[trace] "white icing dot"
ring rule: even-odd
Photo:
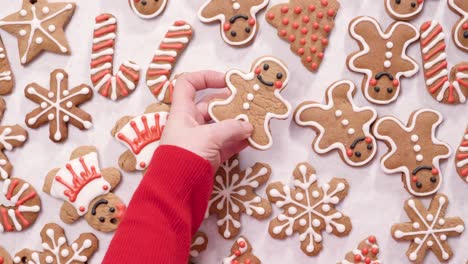
[[[297,213],[297,209],[294,207],[289,207],[288,209],[288,213],[292,215],[296,214]]]
[[[27,15],[27,11],[24,9],[22,9],[19,14],[24,17],[25,16]]]
[[[351,129],[348,129],[348,134],[352,135],[353,133],[354,135],[355,131],[353,128],[349,128]]]
[[[64,248],[61,252],[62,257],[67,257],[69,254],[69,250],[65,249]]]
[[[36,44],[42,44],[43,42],[43,38],[39,37],[38,36],[35,40]]]
[[[45,102],[42,102],[40,106],[41,106],[42,109],[44,109],[49,105]]]
[[[246,103],[243,104],[243,109],[247,110],[250,109],[250,104],[246,102]]]
[[[423,155],[419,154],[416,156],[416,160],[418,161],[422,161],[423,159]]]
[[[324,204],[322,207],[322,209],[325,213],[326,212],[330,211],[331,208],[330,207],[328,204]]]
[[[50,10],[49,9],[48,7],[43,7],[42,11],[44,14],[48,14]]]
[[[253,87],[254,90],[257,91],[261,88],[260,87],[258,84],[255,84]]]
[[[415,238],[414,241],[416,244],[421,244],[422,242],[423,241],[419,238]]]
[[[54,32],[56,29],[57,28],[53,25],[49,25],[48,27],[48,31],[50,32]]]
[[[304,226],[308,223],[307,222],[306,220],[302,218],[302,219],[299,220],[299,224],[300,226]]]
[[[88,129],[92,127],[93,126],[91,122],[87,121],[86,121],[83,123],[85,128]]]
[[[440,225],[444,225],[445,223],[445,221],[442,217],[441,220],[440,218],[438,222],[439,224]]]
[[[319,193],[318,191],[314,191],[313,190],[312,195],[314,198],[318,198],[320,194]]]
[[[63,121],[66,122],[67,122],[71,119],[70,118],[68,115],[64,115],[63,117]]]
[[[443,241],[447,240],[447,236],[444,234],[443,233],[440,237],[441,240]]]
[[[342,115],[342,111],[340,110],[336,110],[335,115],[337,117],[341,117]]]
[[[388,42],[387,41],[386,46],[388,49],[392,49],[394,45],[393,42]]]
[[[349,125],[349,120],[345,119],[341,121],[342,125],[345,126]]]
[[[50,120],[50,121],[54,119],[55,117],[55,115],[51,113],[51,114],[48,115],[48,120]]]
[[[240,8],[240,4],[238,3],[234,3],[233,6],[234,11],[235,10],[239,10]]]
[[[428,247],[432,247],[433,245],[433,241],[428,241],[427,244]]]
[[[16,256],[13,261],[15,262],[13,263],[20,263],[21,262],[21,258],[17,256]]]
[[[427,221],[431,222],[435,219],[434,218],[432,214],[428,214],[426,217]]]
[[[63,96],[68,96],[69,95],[69,91],[67,90],[65,90],[62,92]]]
[[[411,137],[411,141],[413,142],[417,142],[419,140],[419,136],[415,134],[414,133]]]
[[[54,260],[52,256],[47,256],[45,260],[47,264],[48,263],[50,263],[48,264],[53,263]]]
[[[464,134],[464,139],[467,140],[468,140],[468,134],[466,134],[465,136]]]
[[[418,229],[420,228],[420,224],[418,222],[414,222],[413,224],[413,228]]]
[[[386,52],[385,55],[387,59],[391,59],[393,57],[393,53],[391,52]]]
[[[415,152],[417,152],[421,151],[421,146],[419,145],[415,145],[413,148]]]
[[[387,68],[391,67],[392,64],[391,63],[389,60],[386,60],[384,63],[384,67]]]
[[[53,92],[49,92],[47,96],[49,97],[47,98],[53,98],[55,94]]]
[[[320,222],[318,219],[314,219],[312,222],[312,225],[315,227],[319,227],[321,223]]]
[[[66,107],[69,108],[73,107],[73,103],[69,101],[69,102],[66,103]]]
[[[27,34],[26,30],[20,30],[19,33],[21,36],[25,36]]]
[[[295,196],[296,200],[298,201],[302,201],[304,197],[305,196],[301,193],[297,193]]]
[[[252,93],[248,93],[247,95],[247,99],[250,101],[252,101],[254,99],[254,95]]]

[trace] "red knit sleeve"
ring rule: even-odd
[[[191,238],[199,227],[203,219],[212,189],[213,181],[213,170],[209,162],[189,151],[173,146],[160,146],[155,153],[149,168],[129,205],[125,216],[114,236],[104,259],[102,263],[187,263],[188,261]]]

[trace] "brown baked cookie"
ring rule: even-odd
[[[64,263],[83,264],[90,263],[89,260],[99,248],[99,241],[95,235],[91,233],[82,233],[70,246],[67,242],[67,239],[63,228],[58,225],[53,223],[49,223],[44,226],[40,234],[42,239],[42,250],[40,251],[32,250],[27,248],[20,251],[14,257],[14,263],[29,264],[39,264],[52,263],[57,264]]]
[[[13,261],[9,253],[2,247],[0,247],[0,264],[13,264]]]
[[[120,183],[121,177],[120,171],[115,168],[100,169],[97,151],[95,147],[91,146],[84,146],[78,148],[72,152],[69,162],[62,167],[51,170],[47,175],[44,182],[43,191],[56,198],[63,200],[64,202],[60,210],[60,217],[65,223],[70,224],[76,222],[80,217],[84,217],[90,226],[97,230],[104,232],[112,232],[118,227],[125,212],[126,206],[112,191]]]
[[[337,264],[382,264],[382,261],[378,259],[379,247],[375,236],[370,236],[364,240],[359,244],[357,248],[351,251],[346,254],[345,259]]]
[[[231,249],[231,255],[223,259],[223,264],[261,264],[261,261],[252,253],[253,249],[250,243],[245,237],[241,236],[236,241],[233,245]]]
[[[316,72],[323,61],[325,50],[329,43],[328,38],[334,27],[334,19],[340,7],[338,0],[289,0],[289,2],[273,6],[267,12],[266,18],[269,23],[278,30],[278,36],[290,43],[290,50],[301,57],[302,64],[310,71]]]
[[[192,261],[193,259],[198,257],[201,252],[205,251],[208,245],[208,238],[205,233],[201,232],[197,232],[193,238],[191,243],[190,250],[190,258],[189,262],[190,264],[194,263]]]
[[[427,210],[423,203],[419,200],[412,198],[405,202],[404,208],[411,222],[394,224],[391,229],[392,237],[398,241],[411,241],[407,253],[409,260],[415,263],[422,263],[426,255],[428,250],[432,250],[440,262],[446,262],[452,257],[453,253],[451,248],[447,241],[447,237],[460,236],[464,229],[464,221],[458,217],[454,217],[450,218],[445,216],[449,201],[446,195],[440,194],[436,194],[432,200]]]
[[[351,222],[349,217],[344,215],[335,208],[348,194],[349,184],[345,179],[336,178],[332,179],[329,183],[319,186],[317,182],[317,177],[315,169],[309,163],[299,163],[293,173],[293,188],[280,182],[276,182],[269,184],[266,191],[270,202],[276,204],[283,212],[269,222],[269,232],[272,237],[276,239],[285,239],[294,233],[298,233],[302,251],[309,256],[314,256],[319,254],[322,249],[322,232],[325,231],[340,237],[348,235],[352,228]]]
[[[149,165],[152,157],[159,144],[169,113],[170,108],[167,104],[154,103],[147,107],[144,114],[137,116],[126,116],[119,119],[111,132],[112,136],[128,148],[120,157],[118,162],[121,169],[128,172],[141,171],[145,171]]]
[[[450,9],[461,16],[457,23],[454,26],[452,30],[452,37],[456,46],[464,52],[468,52],[468,1],[464,0],[448,0],[448,4]]]
[[[408,192],[413,195],[418,196],[427,196],[436,193],[440,187],[442,182],[442,172],[440,168],[440,161],[449,157],[451,153],[450,147],[445,143],[436,138],[435,131],[444,119],[439,112],[429,109],[422,109],[412,113],[410,117],[407,126],[394,117],[390,116],[380,118],[376,123],[374,127],[374,134],[376,138],[385,142],[389,149],[388,153],[381,158],[381,166],[386,173],[401,173],[403,182]]]
[[[461,142],[458,148],[457,149],[455,161],[456,167],[457,172],[459,175],[464,181],[468,183],[468,127],[467,127]]]
[[[92,118],[89,114],[78,108],[79,105],[91,99],[93,95],[92,89],[87,84],[82,84],[69,90],[68,87],[68,75],[64,70],[58,69],[52,72],[50,76],[50,89],[43,88],[38,83],[32,83],[26,86],[24,93],[27,98],[40,105],[26,116],[25,121],[28,127],[33,128],[38,128],[46,123],[49,123],[49,138],[55,142],[64,142],[68,137],[68,123],[82,130],[92,128]]]
[[[139,17],[143,19],[149,19],[157,17],[157,16],[163,12],[169,0],[128,0],[130,6],[133,12]]]
[[[279,93],[287,86],[290,76],[288,69],[281,61],[273,57],[262,57],[255,61],[249,73],[244,73],[238,70],[231,70],[227,72],[225,77],[228,89],[231,91],[231,95],[225,100],[217,99],[213,100],[209,105],[208,111],[213,120],[217,122],[229,119],[243,120],[251,123],[254,129],[252,136],[248,138],[250,145],[259,150],[265,150],[270,148],[273,143],[269,123],[272,118],[285,119],[289,117],[291,110],[291,105]]]
[[[425,0],[384,0],[385,7],[387,12],[392,18],[396,20],[407,21],[411,20],[416,17],[422,12],[424,5]]]
[[[359,107],[355,105],[353,98],[356,91],[355,85],[350,81],[345,80],[334,83],[330,86],[326,93],[326,104],[322,104],[313,102],[304,102],[299,105],[294,114],[296,123],[302,126],[309,126],[318,133],[313,144],[313,150],[320,154],[324,154],[336,149],[343,160],[350,166],[362,166],[370,162],[374,157],[376,153],[377,147],[376,141],[371,132],[370,127],[377,118],[377,112],[372,107]]]
[[[76,5],[75,3],[63,3],[56,2],[50,3],[46,0],[23,0],[22,8],[18,11],[0,20],[0,28],[17,37],[20,56],[20,61],[23,65],[27,64],[39,55],[43,51],[48,51],[61,54],[71,54],[69,46],[64,31],[64,29],[73,15]]]
[[[347,59],[347,65],[350,70],[354,72],[365,74],[362,84],[362,91],[368,101],[377,104],[388,104],[396,100],[400,92],[401,88],[400,77],[412,77],[418,72],[419,68],[418,64],[406,54],[408,46],[419,39],[419,34],[417,29],[412,25],[408,23],[399,21],[391,24],[384,33],[380,25],[374,18],[364,16],[353,19],[349,26],[349,33],[359,44],[360,50],[349,55]]]
[[[14,76],[11,68],[6,49],[1,38],[0,39],[0,95],[6,95],[11,93],[15,85]]]

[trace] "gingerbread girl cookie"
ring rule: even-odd
[[[445,37],[442,26],[437,21],[427,21],[421,27],[421,38],[420,42],[423,61],[423,66],[426,86],[428,91],[437,101],[448,104],[454,104],[465,103],[468,96],[468,62],[462,62],[456,65],[449,71],[447,59]]]
[[[389,148],[389,152],[381,158],[381,166],[386,173],[401,173],[403,182],[408,192],[413,195],[418,196],[427,196],[436,193],[440,187],[442,182],[442,173],[440,169],[440,161],[449,157],[451,153],[450,147],[445,143],[436,138],[435,131],[444,119],[439,112],[429,109],[423,109],[414,112],[410,117],[407,125],[405,125],[395,118],[390,116],[378,119],[374,127],[374,134],[377,139],[384,141]]]
[[[258,22],[256,18],[257,13],[267,6],[270,0],[233,0],[229,1],[223,0],[207,0],[201,7],[198,12],[198,16],[201,21],[205,23],[211,23],[216,21],[220,21],[221,34],[224,41],[231,46],[245,46],[253,41],[258,31]]]
[[[232,94],[225,100],[216,99],[210,103],[208,111],[213,120],[217,122],[228,119],[234,119],[243,120],[251,123],[254,128],[253,134],[248,140],[251,146],[260,150],[265,150],[270,148],[273,143],[269,123],[271,118],[285,119],[290,115],[291,107],[289,103],[279,94],[286,86],[289,80],[289,72],[286,66],[279,60],[273,57],[262,57],[255,61],[249,73],[244,73],[238,70],[231,70],[227,72],[225,77],[227,85]]]
[[[131,61],[127,61],[122,64],[116,74],[113,74],[113,65],[115,49],[115,43],[117,27],[117,20],[112,14],[101,14],[95,18],[95,22],[93,38],[93,42],[90,67],[91,65],[91,80],[95,89],[103,96],[109,98],[114,101],[126,97],[136,89],[140,76],[140,66]]]
[[[355,166],[362,166],[368,163],[372,160],[376,153],[377,146],[376,141],[369,128],[377,118],[377,112],[372,107],[359,107],[354,104],[353,97],[356,91],[355,85],[350,81],[344,80],[332,84],[328,89],[326,93],[326,105],[313,102],[305,102],[300,104],[295,112],[295,119],[296,123],[302,126],[310,126],[317,132],[317,136],[314,141],[313,146],[314,151],[320,154],[324,154],[333,150],[338,150],[341,157],[348,165]]]
[[[268,22],[278,30],[278,36],[290,43],[290,50],[301,57],[302,64],[310,71],[317,71],[324,58],[325,50],[329,43],[328,38],[334,27],[334,19],[340,7],[339,1],[335,0],[288,0],[290,2],[276,5],[269,9],[266,16]]]
[[[378,259],[379,247],[375,236],[370,236],[364,240],[359,244],[357,248],[351,251],[346,254],[345,259],[337,264],[382,264],[382,261]]]
[[[56,2],[50,3],[46,0],[23,0],[22,8],[18,11],[0,20],[0,28],[17,37],[20,56],[20,61],[23,65],[27,64],[39,55],[43,51],[48,51],[61,54],[71,54],[67,40],[65,36],[64,29],[73,15],[76,5],[75,3],[64,3]]]
[[[387,12],[392,18],[396,20],[407,21],[411,20],[417,16],[422,12],[424,5],[425,0],[384,0],[385,7]]]
[[[1,38],[0,39],[0,95],[4,95],[9,94],[11,93],[15,84],[14,80],[14,76],[12,72],[10,64],[5,47]]]
[[[418,64],[406,54],[408,46],[419,39],[419,35],[418,31],[413,25],[403,22],[394,22],[384,33],[379,24],[374,18],[368,17],[357,17],[350,23],[349,30],[350,34],[359,44],[360,50],[348,56],[347,65],[350,70],[359,73],[365,74],[362,84],[362,90],[367,100],[376,104],[388,104],[396,100],[400,92],[401,88],[400,77],[412,77],[418,72],[419,68]]]
[[[161,14],[164,10],[167,4],[168,0],[128,0],[130,6],[133,12],[139,17],[143,19],[151,19],[156,17]]]
[[[231,255],[223,259],[223,260],[222,264],[261,264],[261,261],[251,252],[253,251],[252,247],[250,243],[245,237],[241,236],[236,241],[233,245],[231,249]]]
[[[468,2],[465,0],[448,0],[448,4],[451,10],[452,10],[461,16],[461,17],[458,21],[454,26],[452,30],[452,36],[455,43],[458,48],[465,52],[468,52]]]
[[[78,147],[71,155],[70,161],[62,167],[51,170],[47,175],[43,187],[43,191],[56,198],[63,200],[64,202],[60,210],[60,217],[65,223],[70,224],[77,221],[80,217],[84,217],[90,226],[97,230],[104,232],[112,232],[117,228],[125,211],[126,205],[111,191],[120,183],[121,177],[120,171],[115,168],[105,168],[101,170],[99,163],[97,151],[94,147],[90,146]]]
[[[466,182],[468,183],[468,127],[467,127],[461,143],[460,144],[457,150],[456,155],[455,161],[456,167],[457,172],[462,179]]]

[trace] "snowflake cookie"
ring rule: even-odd
[[[411,243],[407,253],[409,260],[416,263],[422,263],[428,250],[432,250],[437,257],[442,262],[446,262],[452,257],[453,253],[450,246],[447,241],[447,237],[460,236],[464,229],[464,221],[458,217],[449,218],[445,217],[447,207],[449,202],[446,195],[440,194],[436,194],[432,200],[428,209],[419,200],[412,198],[406,201],[404,208],[411,222],[394,224],[390,230],[394,239],[400,241],[410,241]]]
[[[215,176],[213,191],[208,206],[206,217],[212,214],[216,214],[218,219],[217,224],[219,233],[226,239],[231,239],[239,234],[241,226],[240,218],[242,213],[244,213],[257,219],[267,219],[271,214],[271,206],[268,200],[262,198],[255,193],[255,189],[267,182],[271,174],[271,169],[269,165],[261,163],[257,163],[252,167],[242,171],[240,169],[238,156],[236,155],[221,165]]]
[[[68,87],[68,75],[64,70],[58,69],[52,72],[50,76],[50,89],[48,90],[35,83],[27,85],[24,92],[26,97],[40,106],[28,114],[27,113],[25,122],[29,128],[38,128],[49,121],[49,138],[55,142],[61,142],[66,140],[68,136],[68,122],[81,130],[92,128],[92,118],[89,114],[78,108],[79,105],[91,99],[93,95],[92,89],[89,86],[82,84],[69,90]]]
[[[382,261],[379,260],[378,255],[379,251],[379,247],[377,243],[377,240],[375,236],[370,236],[364,240],[359,244],[357,248],[351,251],[346,254],[345,259],[337,264],[382,264]]]
[[[236,241],[233,245],[231,249],[231,255],[223,259],[223,260],[222,264],[261,264],[261,261],[252,253],[253,249],[250,243],[246,238],[241,236]]]
[[[9,94],[11,93],[13,89],[15,84],[14,77],[9,60],[7,56],[7,52],[0,36],[0,95],[4,95]]]
[[[75,3],[57,3],[59,2],[50,3],[46,0],[23,0],[22,8],[18,11],[0,20],[0,28],[17,37],[20,56],[20,61],[23,65],[27,64],[39,55],[43,51],[48,51],[61,54],[70,54],[70,49],[64,32],[64,28],[73,15],[76,5]]]
[[[205,251],[208,245],[208,238],[205,233],[198,231],[192,239],[191,245],[190,248],[190,259],[189,263],[193,263],[192,260],[193,258],[197,258],[201,252]]]
[[[99,245],[99,241],[95,235],[91,233],[82,233],[70,246],[67,242],[67,239],[63,228],[58,225],[53,223],[49,223],[44,226],[40,234],[42,239],[42,251],[37,251],[26,248],[18,252],[13,259],[13,263],[37,264],[54,263],[60,264],[61,263],[67,264],[71,263],[76,264],[85,264],[89,262],[89,260],[98,249]]]
[[[468,183],[468,127],[467,127],[463,136],[462,142],[460,144],[457,150],[455,161],[457,172],[462,179],[466,182]]]
[[[344,236],[348,235],[352,228],[350,218],[335,209],[335,206],[343,200],[348,195],[349,184],[345,179],[335,178],[328,183],[320,187],[317,182],[316,170],[309,163],[299,163],[293,173],[294,179],[293,184],[293,188],[280,182],[271,183],[267,188],[268,199],[284,211],[269,223],[269,232],[272,237],[276,239],[284,239],[294,233],[298,233],[302,251],[309,256],[313,256],[318,255],[322,248],[322,231],[324,230],[328,233],[332,233],[337,236]]]

